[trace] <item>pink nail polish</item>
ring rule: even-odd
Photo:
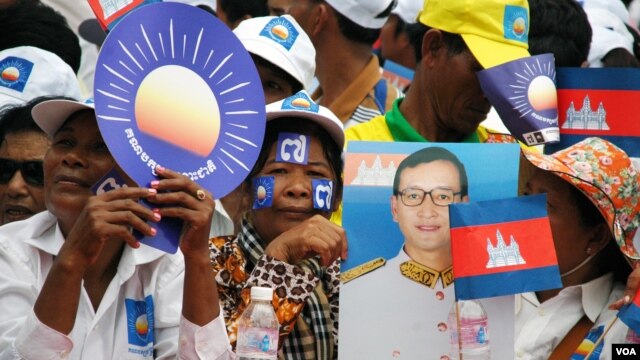
[[[159,185],[159,181],[158,180],[154,180],[150,182],[150,186],[153,188],[157,187]]]
[[[155,212],[154,214],[154,218],[157,222],[158,221],[161,219],[161,215],[159,213]]]
[[[151,228],[150,232],[151,234],[151,236],[155,236],[157,234],[157,230],[155,228]]]
[[[152,188],[148,189],[148,191],[149,193],[154,195],[157,194],[157,190],[153,188]]]
[[[166,169],[163,166],[159,165],[156,166],[156,171],[158,172],[162,172]]]

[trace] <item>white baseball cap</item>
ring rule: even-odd
[[[424,0],[398,0],[397,5],[392,11],[391,13],[396,15],[402,19],[406,24],[410,24],[417,23],[417,19],[418,15],[422,9]]]
[[[268,121],[284,117],[293,117],[310,120],[321,126],[333,139],[341,150],[343,148],[345,140],[344,130],[342,122],[329,109],[314,102],[306,91],[303,90],[293,95],[277,102],[266,105],[266,117]]]
[[[365,28],[376,29],[380,29],[387,20],[388,16],[379,16],[383,12],[393,4],[397,2],[397,0],[327,0],[325,1],[341,14],[357,24]]]
[[[309,37],[291,15],[284,15],[278,17],[274,16],[256,17],[242,21],[233,31],[248,52],[264,59],[283,70],[301,83],[304,89],[309,89],[312,83],[315,72],[315,49]]]
[[[592,40],[588,57],[589,67],[602,67],[602,58],[608,54],[611,50],[618,48],[623,48],[633,54],[633,36],[628,30],[623,21],[616,15],[610,11],[603,8],[590,7],[584,9],[588,17],[593,33]]]
[[[607,10],[614,14],[621,20],[625,23],[628,23],[630,19],[630,15],[624,3],[620,0],[582,0],[584,10],[592,8],[597,8]]]
[[[58,130],[67,120],[71,115],[81,110],[87,110],[85,109],[95,110],[93,99],[91,98],[84,101],[78,101],[63,99],[55,99],[44,101],[33,107],[31,114],[36,123],[48,136],[53,137]]]
[[[26,46],[0,50],[0,107],[7,105],[20,105],[41,96],[64,96],[77,99],[82,97],[78,79],[71,67],[55,54],[35,47]]]

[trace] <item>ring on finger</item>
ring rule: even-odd
[[[201,201],[205,200],[206,196],[206,194],[204,190],[200,189],[199,188],[196,192],[196,198]]]

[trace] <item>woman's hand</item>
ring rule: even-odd
[[[180,248],[186,258],[194,256],[208,259],[209,250],[208,243],[211,221],[215,206],[212,195],[196,183],[183,175],[159,166],[156,170],[161,179],[151,182],[151,187],[158,192],[155,196],[148,198],[149,202],[160,206],[153,211],[163,217],[180,218],[184,223],[180,243]]]
[[[636,266],[632,272],[627,279],[626,288],[624,292],[623,298],[619,299],[614,303],[609,305],[609,309],[614,310],[619,310],[625,305],[629,304],[633,300],[637,293],[640,287],[640,266]]]
[[[319,215],[315,215],[302,223],[283,233],[271,241],[265,249],[266,254],[278,260],[293,264],[305,259],[313,257],[317,255],[320,256],[322,264],[328,266],[339,257],[343,259],[347,258],[347,243],[346,234],[343,228],[331,222],[325,218]]]
[[[90,197],[66,239],[61,249],[57,260],[70,263],[73,267],[82,272],[88,267],[96,262],[108,241],[124,241],[135,249],[140,246],[138,241],[131,232],[131,228],[135,229],[144,234],[151,236],[155,235],[156,231],[151,224],[160,220],[160,216],[144,206],[138,203],[138,199],[154,197],[158,191],[153,189],[134,187],[123,187],[99,195]]]
[[[180,247],[185,259],[185,270],[182,313],[185,319],[199,326],[204,326],[219,316],[220,305],[215,277],[209,257],[209,248],[208,244],[211,220],[215,206],[213,199],[210,193],[185,176],[170,170],[157,166],[156,171],[161,178],[151,182],[151,187],[157,190],[158,194],[148,199],[149,203],[158,204],[160,208],[153,210],[163,217],[180,218],[183,222],[183,229],[180,241]]]

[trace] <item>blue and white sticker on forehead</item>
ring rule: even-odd
[[[273,199],[274,181],[274,176],[261,176],[253,179],[253,202],[252,209],[260,209],[270,207],[272,206]]]
[[[278,136],[276,159],[277,162],[287,162],[297,164],[307,164],[308,160],[311,138],[309,135],[281,132]]]
[[[325,179],[312,179],[313,199],[313,203],[314,209],[317,209],[325,211],[331,211],[334,193],[334,186],[333,181]]]
[[[284,17],[276,17],[267,23],[260,33],[260,35],[269,39],[284,47],[288,52],[291,48],[299,35],[298,31],[290,21]]]
[[[23,92],[34,66],[34,63],[28,60],[18,57],[10,56],[0,60],[0,86],[14,90],[19,92]]]

